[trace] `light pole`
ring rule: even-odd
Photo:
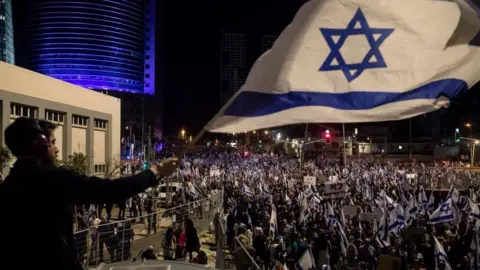
[[[470,138],[470,154],[471,168],[475,167],[474,166],[474,152],[475,142],[473,142],[472,137],[472,124],[470,123],[466,123],[465,126],[469,128]]]

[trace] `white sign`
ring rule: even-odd
[[[311,185],[315,186],[316,184],[316,177],[314,176],[304,176],[304,184]]]
[[[335,182],[326,182],[325,185],[325,191],[324,193],[325,197],[330,197],[339,198],[346,197],[347,195],[347,186],[346,182],[342,181],[343,182],[337,181]]]
[[[338,180],[338,176],[336,175],[332,176],[329,176],[329,180],[330,182],[334,182]]]
[[[417,175],[415,174],[406,174],[406,178],[409,179],[413,179],[417,177]]]
[[[356,206],[345,206],[343,207],[344,215],[349,216],[356,216],[358,215],[357,208]]]

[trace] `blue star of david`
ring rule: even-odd
[[[440,212],[442,212],[446,214],[450,211],[450,208],[448,204],[443,204],[441,207]]]
[[[341,70],[344,74],[349,83],[350,82],[359,77],[365,69],[382,68],[388,67],[387,66],[379,49],[380,46],[393,31],[395,29],[379,28],[370,28],[370,27],[361,9],[359,8],[345,29],[319,28],[325,40],[331,51],[318,71],[328,71]],[[370,49],[360,63],[347,64],[340,52],[340,50],[348,37],[355,35],[364,35],[369,43]]]

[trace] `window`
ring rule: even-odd
[[[104,164],[95,164],[94,167],[94,173],[98,174],[102,174],[106,173],[106,165]]]
[[[100,129],[107,129],[107,121],[99,119],[95,119],[94,121],[95,125],[95,128]]]
[[[145,67],[147,69],[149,69],[150,68],[150,64],[146,64]]]
[[[145,83],[145,87],[150,87],[150,84],[149,83]]]
[[[86,127],[88,124],[88,117],[80,116],[76,115],[72,115],[72,123],[73,125],[82,126]]]
[[[65,113],[50,110],[46,110],[45,113],[45,119],[52,122],[59,124],[63,124],[64,122],[64,117]]]
[[[145,55],[145,59],[148,60],[150,59],[150,55]]]
[[[150,78],[150,74],[146,73],[145,76],[145,78]]]
[[[11,106],[10,111],[11,115],[10,116],[15,118],[18,117],[37,118],[38,112],[38,108],[32,107],[33,106],[23,105],[19,104],[11,103],[10,108]]]

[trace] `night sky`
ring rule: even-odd
[[[260,40],[263,35],[278,35],[292,19],[298,9],[304,1],[300,0],[279,1],[269,0],[215,1],[169,1],[157,0],[157,90],[158,98],[163,98],[164,114],[164,127],[167,134],[175,133],[183,127],[192,132],[198,132],[219,109],[220,69],[220,37],[222,32],[243,34],[247,36],[247,48],[248,64],[251,65],[260,54]],[[441,113],[442,129],[452,130],[456,127],[468,121],[474,123],[474,134],[476,122],[480,133],[480,122],[478,102],[480,93],[474,88],[464,95],[454,100],[450,108]],[[14,11],[15,27],[21,27],[21,18],[24,11],[20,1],[14,1]],[[22,58],[21,49],[23,41],[21,36],[16,35],[17,61],[21,66]],[[405,121],[394,124],[399,135],[407,132]],[[414,122],[414,136],[421,136],[423,126]]]
[[[159,81],[165,83],[160,87],[164,90],[165,110],[165,123],[168,131],[179,130],[182,125],[191,130],[197,131],[201,129],[219,109],[220,73],[220,38],[222,30],[227,33],[247,34],[247,55],[250,66],[260,54],[260,38],[266,34],[274,34],[278,35],[291,20],[303,1],[296,0],[284,1],[262,0],[243,0],[241,1],[216,1],[212,2],[204,1],[190,1],[186,4],[179,1],[162,1],[162,7],[158,9],[158,16],[163,19],[159,40],[163,64],[156,65],[164,69]]]

